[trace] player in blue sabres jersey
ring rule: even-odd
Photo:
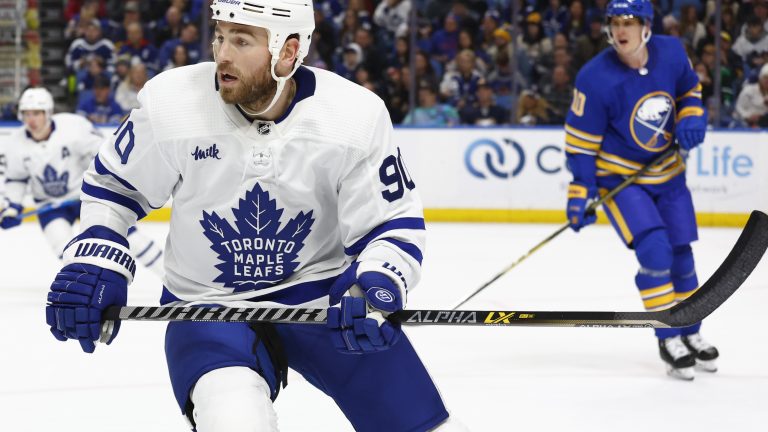
[[[607,7],[607,37],[613,48],[604,50],[582,68],[577,77],[572,105],[566,119],[566,156],[574,178],[568,189],[567,215],[574,231],[595,221],[594,215],[584,215],[588,202],[614,188],[677,142],[683,150],[689,150],[703,142],[706,126],[706,116],[701,97],[701,85],[678,38],[651,35],[650,24],[653,17],[653,8],[649,0],[614,0]],[[693,293],[698,285],[690,243],[697,240],[697,228],[691,195],[685,183],[685,160],[676,153],[660,163],[604,204],[609,220],[625,244],[635,252],[640,268],[635,279],[646,309],[651,311],[669,308]],[[695,364],[714,373],[717,350],[702,339],[699,333],[700,324],[680,329],[656,329],[661,357],[667,364],[668,372],[671,376],[691,380]]]

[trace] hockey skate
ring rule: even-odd
[[[703,339],[699,332],[691,335],[685,336],[682,339],[687,348],[695,355],[696,368],[706,372],[717,372],[716,359],[719,357],[719,353],[717,349]]]
[[[667,366],[667,374],[672,377],[689,381],[694,379],[694,367],[696,363],[696,358],[694,353],[686,345],[680,336],[677,336],[664,339],[659,339],[660,356]]]

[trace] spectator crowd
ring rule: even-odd
[[[306,65],[330,70],[377,93],[387,104],[393,123],[424,126],[484,125],[561,125],[570,106],[576,73],[587,61],[608,46],[604,33],[606,0],[517,0],[520,9],[513,14],[510,0],[314,0],[316,27]],[[70,74],[65,83],[75,102],[76,111],[97,123],[113,123],[137,105],[136,95],[148,78],[168,69],[207,60],[210,56],[207,46],[211,31],[207,20],[208,0],[180,0],[160,1],[68,0],[64,9],[68,23],[64,36],[71,41],[65,62]],[[715,0],[653,0],[654,12],[653,33],[679,36],[701,81],[710,124],[720,127],[768,127],[768,0],[722,0],[721,31],[716,35]],[[720,72],[720,107],[715,106],[714,74]],[[411,107],[410,83],[416,82],[415,106]],[[716,64],[716,37],[720,42],[719,69]],[[510,23],[517,16],[517,26]]]

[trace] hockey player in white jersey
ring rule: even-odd
[[[357,431],[388,431],[465,430],[449,415],[426,369],[399,326],[382,317],[406,306],[407,294],[418,282],[425,241],[423,210],[400,151],[391,144],[392,126],[383,102],[375,94],[330,72],[302,66],[314,27],[313,7],[310,1],[260,0],[252,4],[234,0],[217,0],[211,6],[216,25],[213,50],[215,61],[169,70],[151,79],[139,94],[140,104],[102,147],[83,183],[82,231],[65,250],[65,265],[51,286],[46,314],[52,332],[59,340],[77,339],[85,351],[94,352],[96,340],[111,342],[117,334],[120,322],[100,324],[101,312],[110,305],[125,305],[127,288],[135,269],[125,241],[126,228],[172,196],[173,206],[166,252],[166,275],[162,304],[192,305],[329,307],[328,326],[190,322],[172,322],[167,327],[165,348],[171,382],[178,405],[198,432],[276,431],[278,422],[271,402],[286,383],[288,367],[296,371],[335,401]]]
[[[79,198],[83,175],[105,138],[88,120],[78,115],[66,113],[53,114],[53,98],[45,88],[30,88],[23,93],[19,101],[19,118],[24,125],[12,133],[6,144],[4,157],[5,165],[5,187],[0,216],[0,228],[7,229],[20,225],[23,200],[29,195],[40,210],[38,218],[45,237],[56,256],[61,256],[64,247],[74,234],[73,224],[79,216],[80,208]],[[138,261],[162,278],[162,249],[131,227],[129,239]]]

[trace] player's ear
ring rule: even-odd
[[[299,42],[298,37],[294,37],[293,35],[287,39],[281,51],[280,56],[280,62],[285,64],[291,68],[296,60],[299,52]]]

